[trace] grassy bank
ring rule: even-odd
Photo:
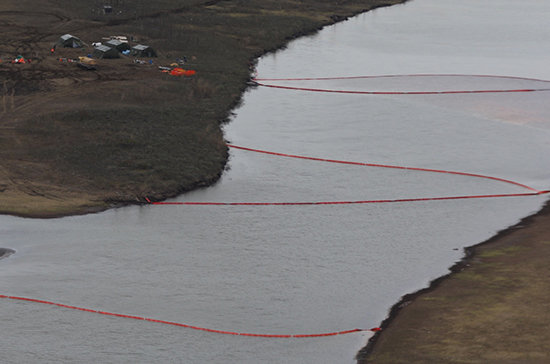
[[[453,268],[453,274],[436,280],[429,289],[406,297],[393,307],[389,318],[383,324],[383,331],[377,334],[360,355],[359,363],[393,364],[410,363],[460,363],[477,364],[550,363],[550,269],[548,262],[550,255],[550,203],[547,204],[539,214],[526,218],[515,226],[484,243],[468,249],[468,257]]]
[[[106,208],[115,203],[142,203],[145,196],[156,201],[217,181],[229,157],[220,126],[230,119],[232,109],[238,105],[251,77],[253,63],[261,55],[284,47],[291,39],[316,32],[320,28],[374,8],[405,2],[401,0],[291,1],[267,0],[263,1],[125,0],[71,2],[58,0],[28,1],[6,0],[0,7],[0,42],[4,45],[0,55],[1,109],[0,126],[0,212],[25,215],[44,216]],[[92,52],[89,44],[110,35],[125,35],[139,43],[153,46],[159,53],[153,64],[136,65],[131,58],[101,60],[97,71],[86,72],[69,63],[59,62],[59,58],[72,58]],[[197,71],[194,78],[180,78],[160,73],[157,67],[185,57],[188,61],[183,67]],[[67,33],[75,35],[87,43],[82,49],[58,49],[52,54],[50,49],[60,36]],[[32,64],[14,65],[5,62],[20,54],[33,60]],[[113,14],[102,14],[103,3],[113,5]]]

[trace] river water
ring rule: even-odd
[[[0,261],[0,293],[98,310],[170,321],[225,331],[264,334],[315,334],[378,326],[402,295],[425,287],[463,257],[463,248],[483,241],[541,208],[548,195],[515,197],[359,204],[296,205],[153,205],[115,209],[98,214],[49,220],[0,217],[0,246],[17,252]],[[550,110],[547,92],[405,95],[344,94],[258,87],[246,93],[244,103],[226,129],[227,140],[238,146],[326,159],[458,171],[511,180],[541,190],[550,188]],[[522,78],[550,79],[550,25],[550,5],[547,1],[475,0],[418,0],[368,13],[291,43],[287,50],[262,58],[258,66],[259,78],[302,78],[399,75],[391,78],[316,81],[315,88],[373,91],[547,88],[549,83]],[[371,334],[367,331],[320,338],[270,338],[227,335],[4,298],[0,299],[2,363],[196,363],[222,361],[226,363],[350,363]],[[323,202],[525,193],[530,191],[512,184],[468,176],[321,162],[232,149],[228,169],[217,185],[181,196],[173,202]],[[404,76],[420,74],[488,75],[517,77],[513,79],[464,76]]]

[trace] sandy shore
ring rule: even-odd
[[[550,363],[550,267],[548,263],[550,256],[550,200],[540,211],[482,243],[466,249],[466,257],[451,269],[451,273],[432,282],[429,288],[406,296],[391,309],[389,317],[382,324],[383,330],[377,333],[358,355],[358,363],[500,363]]]

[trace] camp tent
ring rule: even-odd
[[[92,54],[93,58],[103,59],[106,58],[120,58],[120,55],[118,51],[114,48],[109,47],[105,45],[96,46]]]
[[[78,38],[69,34],[64,34],[66,35],[61,36],[57,44],[62,47],[77,48],[81,47],[83,46],[83,42]]]
[[[120,40],[112,39],[104,43],[109,47],[114,48],[117,50],[117,51],[122,53],[123,52],[131,50],[130,44],[129,46],[128,43],[122,42]]]
[[[137,45],[133,47],[132,47],[130,55],[132,56],[141,57],[157,57],[157,54],[155,50],[149,46],[145,45]]]

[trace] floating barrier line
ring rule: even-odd
[[[424,95],[447,94],[464,94],[487,93],[508,93],[531,92],[550,91],[550,88],[532,89],[506,89],[498,90],[500,89],[492,90],[467,90],[437,91],[360,91],[340,90],[320,89],[300,87],[285,86],[264,84],[265,83],[256,82],[259,86],[282,89],[316,92],[341,93],[346,94],[356,94],[379,95]]]
[[[484,75],[450,74],[406,74],[404,75],[390,75],[368,76],[333,77],[311,78],[292,78],[266,79],[256,78],[252,80],[260,86],[283,89],[308,91],[317,92],[327,92],[336,93],[357,94],[384,95],[420,95],[443,94],[487,93],[506,93],[531,92],[550,91],[550,88],[514,89],[473,90],[426,91],[361,91],[339,90],[321,89],[300,87],[272,85],[261,83],[267,81],[318,81],[333,80],[356,79],[390,78],[407,77],[468,77],[491,78],[511,79],[529,81],[550,83],[550,81],[540,79],[506,76]]]
[[[306,338],[323,337],[341,335],[357,332],[366,331],[380,331],[381,329],[377,327],[370,329],[354,329],[336,332],[316,334],[293,334],[287,335],[243,333],[211,329],[184,324],[168,321],[148,318],[137,316],[127,315],[89,309],[73,306],[47,301],[23,297],[3,295],[0,295],[0,298],[4,298],[23,301],[46,304],[66,308],[82,311],[118,317],[145,321],[159,323],[176,326],[197,330],[215,333],[230,335],[254,337],[275,338]]]
[[[357,76],[329,77],[305,78],[255,78],[254,81],[281,81],[326,80],[349,79],[360,79],[383,78],[390,78],[413,77],[466,77],[489,78],[511,79],[528,81],[545,82],[550,83],[550,81],[542,79],[521,77],[511,76],[489,75],[461,74],[404,74],[400,75],[379,75]]]
[[[483,175],[464,172],[460,172],[443,170],[413,167],[409,167],[388,165],[368,163],[346,161],[311,157],[281,153],[243,147],[230,144],[226,144],[231,148],[260,153],[285,157],[325,162],[373,167],[410,170],[417,171],[452,174],[466,176],[489,179],[515,185],[532,191],[538,193],[540,191],[520,183],[500,178]]]
[[[470,199],[492,198],[505,197],[532,196],[549,193],[550,191],[540,191],[540,192],[505,194],[480,195],[462,196],[432,197],[424,198],[394,199],[351,201],[334,201],[312,202],[151,202],[155,205],[190,205],[219,206],[223,205],[230,206],[258,206],[262,205],[266,206],[299,205],[330,205],[353,204],[387,203],[408,202],[431,201],[449,200]]]
[[[366,200],[350,201],[333,201],[311,202],[153,202],[146,198],[147,202],[156,205],[206,205],[219,206],[223,205],[232,206],[256,206],[307,205],[326,205],[349,204],[391,203],[400,202],[434,201],[449,200],[470,199],[512,197],[542,195],[550,192],[550,190],[541,191],[520,183],[509,180],[496,177],[464,172],[451,171],[423,168],[386,165],[318,158],[289,154],[279,153],[227,144],[231,148],[247,151],[291,158],[325,162],[373,167],[398,169],[437,173],[442,173],[487,179],[497,181],[514,185],[532,191],[525,193],[492,194],[480,195],[453,196],[437,197],[415,198],[393,199]]]

